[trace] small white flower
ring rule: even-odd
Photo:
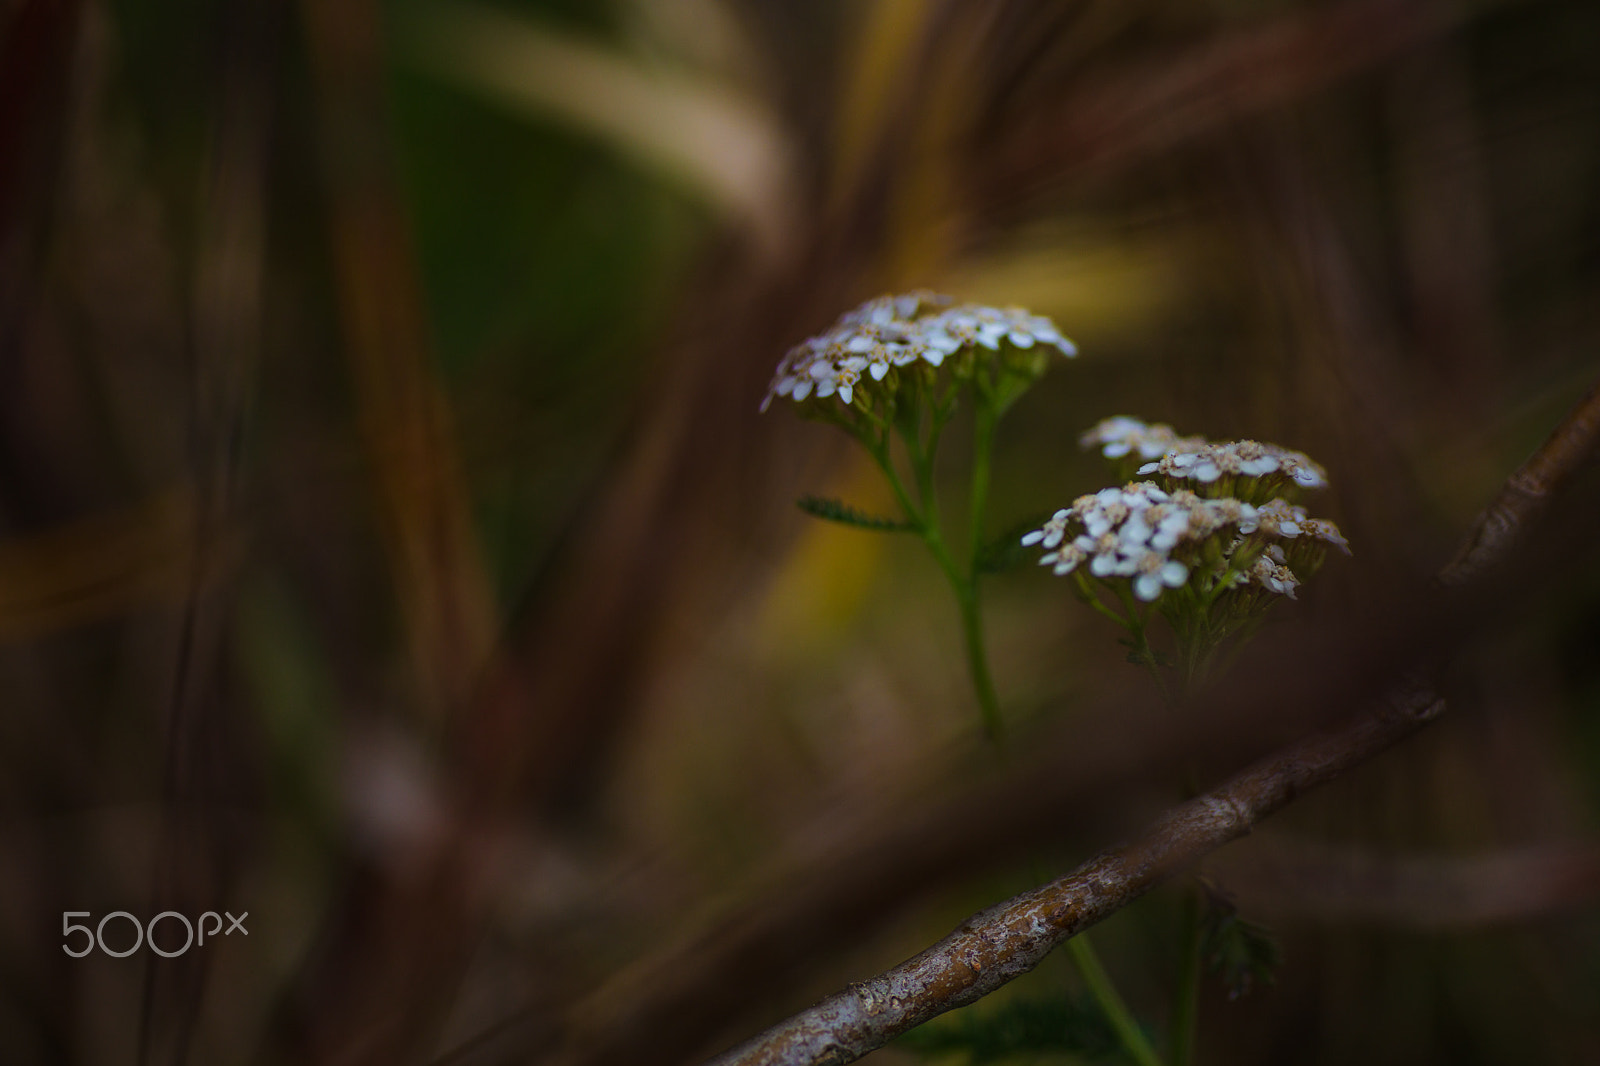
[[[1277,594],[1293,599],[1297,598],[1295,592],[1300,583],[1298,579],[1288,567],[1264,555],[1257,559],[1248,575],[1249,581]]]
[[[854,385],[859,381],[860,371],[867,366],[868,360],[861,356],[852,356],[842,361],[836,370],[834,379],[837,383],[839,394],[843,402],[848,405],[852,402]]]
[[[1258,509],[1247,503],[1230,498],[1206,500],[1207,510],[1213,513],[1222,524],[1234,524],[1240,533],[1247,534],[1255,531],[1259,522]]]
[[[1301,524],[1307,516],[1304,508],[1290,504],[1280,499],[1275,499],[1257,509],[1257,522],[1261,531],[1269,535],[1292,538],[1300,536],[1302,532]]]
[[[1304,519],[1298,523],[1306,535],[1333,545],[1346,555],[1350,555],[1351,551],[1348,543],[1334,522],[1323,519]]]
[[[1055,576],[1063,576],[1071,572],[1089,556],[1093,544],[1085,538],[1079,538],[1073,542],[1041,557],[1040,564],[1052,566]]]
[[[1135,595],[1144,602],[1154,601],[1163,592],[1163,587],[1174,588],[1182,586],[1188,578],[1188,569],[1182,563],[1166,559],[1164,553],[1151,551],[1139,558],[1136,563],[1138,574],[1133,583]]]
[[[1057,511],[1041,529],[1029,532],[1021,540],[1023,547],[1041,543],[1047,549],[1055,548],[1064,538],[1067,523],[1072,517],[1072,512],[1066,508]]]

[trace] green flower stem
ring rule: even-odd
[[[1171,707],[1175,705],[1173,695],[1162,672],[1155,652],[1147,637],[1148,609],[1142,612],[1131,591],[1124,584],[1118,584],[1117,592],[1128,613],[1129,625],[1134,652],[1140,664],[1144,666],[1155,681],[1165,702]]]
[[[997,696],[988,666],[973,565],[958,567],[939,532],[932,494],[931,459],[918,446],[911,449],[913,464],[917,469],[919,483],[924,484],[924,508],[917,507],[894,467],[886,445],[869,444],[869,450],[887,479],[908,521],[915,527],[948,580],[957,599],[970,675],[979,704],[984,730],[989,739],[997,744],[1004,731]]]
[[[972,471],[969,507],[969,571],[976,582],[976,564],[978,553],[983,542],[983,517],[986,507],[990,476],[991,452],[999,413],[989,404],[980,404],[975,413],[974,442],[974,458]]]
[[[1164,1066],[1161,1059],[1139,1026],[1103,968],[1085,934],[1081,933],[1067,941],[1067,948],[1089,991],[1113,1028],[1124,1049],[1139,1066]]]
[[[1201,979],[1203,936],[1202,907],[1199,891],[1192,891],[1185,902],[1182,929],[1182,950],[1171,1030],[1170,1066],[1189,1066],[1193,1062],[1198,1013],[1198,1002]]]
[[[1116,623],[1123,628],[1131,631],[1135,629],[1135,623],[1109,608],[1101,601],[1081,568],[1072,572],[1078,598],[1093,610]]]
[[[977,593],[978,578],[977,563],[983,540],[982,522],[987,500],[992,448],[998,413],[990,403],[982,403],[976,408],[975,447],[970,495],[965,595],[958,589],[966,648],[974,685],[982,710],[986,734],[998,745],[1003,729],[997,698],[989,671]]]
[[[887,442],[874,442],[862,440],[886,477],[906,518],[926,540],[926,531],[931,527],[929,521],[912,500],[894,467],[890,456]]]
[[[998,748],[1003,735],[1003,721],[1000,715],[997,696],[989,670],[975,583],[969,580],[965,585],[957,588],[966,652],[973,685],[979,701],[986,735]]]

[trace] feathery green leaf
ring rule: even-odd
[[[916,528],[909,522],[867,514],[838,500],[810,495],[806,495],[797,500],[797,507],[815,517],[866,530],[880,532],[913,532]]]

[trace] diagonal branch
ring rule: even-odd
[[[1035,967],[1058,945],[1124,907],[1200,857],[1249,832],[1254,824],[1304,793],[1393,745],[1442,713],[1443,701],[1425,684],[1417,683],[1344,729],[1295,743],[1253,766],[1216,789],[1170,810],[1139,841],[1101,854],[1060,879],[974,916],[943,940],[892,969],[834,995],[714,1060],[709,1066],[850,1062],[938,1014],[973,1002]]]
[[[1101,854],[1062,878],[973,916],[943,940],[894,968],[833,995],[713,1060],[708,1066],[777,1066],[783,1064],[850,1062],[933,1017],[975,1001],[1036,966],[1057,945],[1122,908],[1206,854],[1249,832],[1252,826],[1308,790],[1392,747],[1441,714],[1445,705],[1427,680],[1413,678],[1395,689],[1385,701],[1340,730],[1293,742],[1210,792],[1172,809],[1134,843]],[[1535,519],[1541,503],[1587,459],[1600,435],[1600,386],[1598,382],[1540,447],[1511,477],[1474,525],[1457,557],[1438,575],[1440,584],[1461,586],[1507,555],[1518,533]]]
[[[1456,586],[1468,582],[1506,554],[1523,528],[1532,521],[1552,493],[1570,476],[1594,447],[1600,432],[1600,381],[1596,383],[1538,449],[1506,482],[1478,519],[1457,555],[1442,569],[1437,579],[1442,586]]]

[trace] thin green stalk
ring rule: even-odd
[[[917,468],[919,482],[925,482],[924,509],[916,507],[893,465],[885,446],[869,449],[882,470],[907,518],[917,529],[951,586],[958,603],[966,656],[986,735],[997,745],[1004,731],[997,696],[989,669],[976,588],[970,563],[965,574],[950,554],[937,527],[936,511],[933,506],[931,478],[925,478],[924,469],[932,466],[920,448],[912,448],[913,465]]]
[[[976,563],[983,540],[983,517],[986,506],[989,484],[992,447],[997,423],[997,414],[989,404],[978,406],[975,416],[974,441],[974,455],[969,506],[969,571],[976,583]]]
[[[997,416],[991,404],[979,404],[976,414],[973,469],[969,503],[968,553],[964,594],[959,590],[964,638],[974,685],[981,706],[986,734],[998,744],[1003,728],[997,697],[989,670],[979,607],[977,563],[982,544],[983,516],[987,500],[991,456]]]
[[[968,583],[964,589],[958,590],[965,647],[973,683],[979,702],[986,734],[998,749],[1003,734],[1003,721],[1000,715],[997,696],[989,670],[977,594],[972,584]]]
[[[938,524],[938,511],[933,476],[934,472],[933,453],[931,449],[925,451],[920,443],[914,436],[906,439],[907,448],[911,458],[916,484],[928,522],[929,528],[936,529]]]
[[[1067,941],[1067,948],[1089,991],[1111,1025],[1124,1049],[1134,1061],[1142,1066],[1165,1066],[1139,1026],[1103,968],[1085,934],[1080,933]]]
[[[1197,1023],[1203,947],[1202,904],[1199,891],[1190,891],[1183,911],[1182,946],[1171,1032],[1170,1066],[1189,1066],[1193,1061]]]
[[[1073,573],[1079,599],[1089,607],[1122,627],[1131,631],[1135,628],[1135,623],[1107,607],[1099,598],[1081,569]]]
[[[978,701],[985,733],[998,749],[1003,733],[1003,726],[997,696],[989,669],[976,584],[971,576],[962,572],[951,555],[936,527],[930,523],[921,530],[925,542],[949,581],[958,603],[965,650],[971,678]]]
[[[889,453],[887,441],[880,445],[869,445],[869,450],[887,479],[906,518],[925,538],[929,525],[928,520],[914,503],[894,467]]]
[[[1142,613],[1132,594],[1126,587],[1119,585],[1116,590],[1128,613],[1129,627],[1138,661],[1146,668],[1158,686],[1164,701],[1170,707],[1175,706],[1173,695],[1163,675],[1153,648],[1147,637],[1148,610]]]

